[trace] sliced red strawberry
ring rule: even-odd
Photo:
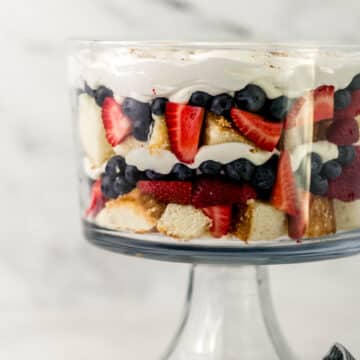
[[[337,199],[345,202],[352,201],[360,199],[360,146],[355,146],[356,156],[354,160],[350,165],[344,166],[341,175],[337,178],[333,180],[329,181],[328,197]]]
[[[334,86],[323,85],[314,90],[314,121],[316,122],[324,120],[333,119],[334,115]]]
[[[351,119],[340,119],[333,121],[327,130],[326,134],[327,140],[338,145],[350,145],[356,143],[359,139],[359,127],[357,123],[354,119],[350,118]]]
[[[168,203],[187,204],[191,204],[192,183],[183,181],[167,181],[161,180],[157,181],[138,181],[137,186],[142,193],[150,195],[162,202]]]
[[[312,92],[308,92],[308,93],[301,97],[295,100],[290,109],[285,120],[284,129],[290,129],[294,127],[301,126],[305,124],[313,122],[314,108],[314,98]]]
[[[344,109],[335,111],[335,117],[334,115],[335,120],[346,119],[352,119],[358,115],[360,114],[360,90],[357,90],[352,92],[352,99],[350,105]]]
[[[259,147],[264,150],[271,151],[275,148],[279,141],[281,134],[282,124],[267,121],[260,115],[244,111],[236,108],[231,108],[231,117],[233,121],[242,134],[257,145]]]
[[[309,91],[303,96],[296,99],[286,117],[284,128],[287,129],[307,124],[324,120],[331,119],[334,117],[334,87],[325,85],[319,87],[313,91]]]
[[[300,97],[294,101],[289,110],[285,119],[284,128],[285,130],[290,129],[297,126],[298,125],[304,123],[302,112],[302,110],[304,107],[306,103],[306,98],[304,97]]]
[[[305,219],[303,216],[303,213],[299,213],[297,216],[293,216],[289,215],[288,218],[288,236],[293,239],[298,240],[300,240],[304,235],[307,227]]]
[[[91,191],[91,195],[89,207],[86,210],[85,215],[95,217],[98,213],[104,207],[106,199],[102,193],[101,188],[101,179],[98,179],[92,186]]]
[[[203,208],[202,210],[205,214],[207,216],[212,219],[212,226],[209,228],[213,236],[218,238],[224,236],[229,232],[231,221],[231,217],[232,209],[231,205],[225,205],[221,206],[214,206]]]
[[[132,126],[130,120],[123,114],[122,110],[121,105],[116,102],[114,98],[106,97],[103,103],[102,110],[102,116],[103,124],[105,129],[106,137],[110,145],[115,146],[119,144],[130,134]]]
[[[297,207],[297,200],[296,185],[295,180],[291,166],[291,161],[289,153],[287,151],[283,151],[280,156],[278,167],[277,175],[272,194],[271,201],[274,206],[290,215],[297,215],[298,208]]]
[[[187,163],[191,163],[193,162],[198,149],[201,131],[205,113],[204,108],[187,105],[168,102],[166,106],[165,118],[168,131],[171,148],[174,153],[180,161]]]
[[[192,203],[195,207],[200,208],[219,205],[228,205],[237,203],[246,204],[249,199],[253,199],[257,197],[257,194],[254,188],[249,185],[237,185],[222,179],[204,177],[199,179],[198,179],[194,185],[192,197]]]
[[[305,191],[299,191],[298,196],[299,202],[298,213],[296,216],[288,215],[288,233],[289,237],[294,238],[292,239],[300,240],[304,235],[308,226],[309,220],[309,211],[310,193]]]

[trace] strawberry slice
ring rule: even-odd
[[[242,204],[246,204],[249,199],[253,199],[257,197],[257,194],[254,188],[249,185],[238,185],[222,179],[203,177],[198,179],[194,185],[192,196],[192,204],[197,208],[201,208],[220,205],[229,205],[237,203]]]
[[[334,115],[334,86],[323,85],[319,87],[314,90],[314,121],[317,122],[319,121],[333,119]]]
[[[308,93],[301,97],[295,100],[290,109],[285,120],[284,128],[289,129],[309,123],[313,123],[314,107],[314,98],[312,92],[308,92]]]
[[[207,216],[212,219],[212,226],[210,227],[210,231],[213,236],[219,238],[225,235],[229,232],[231,221],[231,217],[232,207],[228,205],[229,206],[214,206],[203,208],[202,210],[205,214]]]
[[[304,235],[307,227],[305,219],[302,212],[297,215],[298,216],[293,216],[289,215],[288,218],[288,236],[293,239],[299,241]]]
[[[204,108],[169,102],[166,105],[165,117],[171,148],[173,152],[181,162],[190,163],[193,162],[198,149],[202,125],[203,123],[205,111]]]
[[[295,180],[291,166],[291,161],[290,156],[288,151],[283,151],[280,156],[278,167],[277,175],[273,190],[271,199],[271,203],[277,208],[285,212],[290,215],[296,216],[298,212],[297,201],[296,185]]]
[[[309,221],[309,211],[310,193],[305,191],[299,191],[298,198],[300,200],[300,204],[298,213],[296,216],[288,215],[288,233],[289,237],[296,240],[300,240],[304,235],[306,231]]]
[[[102,117],[103,123],[105,130],[106,137],[110,145],[115,146],[121,143],[130,133],[132,128],[130,120],[124,115],[120,104],[117,103],[114,98],[106,97],[103,103],[102,110]]]
[[[87,208],[85,213],[86,217],[90,216],[95,217],[100,211],[104,206],[105,204],[106,199],[102,193],[101,188],[101,179],[99,179],[92,185],[91,192],[91,197],[89,207]]]
[[[284,128],[287,129],[315,122],[331,119],[334,117],[334,87],[332,86],[323,85],[312,91],[307,92],[305,95],[296,99],[286,117]]]
[[[235,108],[232,108],[230,113],[233,121],[242,134],[261,148],[268,151],[272,151],[278,143],[281,135],[282,125],[283,124],[270,122],[265,120],[262,116]]]
[[[137,182],[137,186],[142,193],[150,195],[162,202],[169,203],[174,203],[186,205],[191,203],[192,183],[183,181],[166,181],[162,180],[156,181],[144,181],[146,180]]]

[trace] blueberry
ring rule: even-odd
[[[257,192],[257,196],[259,199],[267,202],[271,200],[272,194],[272,188],[266,189],[261,189],[257,188],[256,190]]]
[[[345,108],[349,106],[351,102],[351,94],[349,90],[345,89],[339,89],[341,90],[337,90],[334,95],[334,104],[335,110],[340,110]]]
[[[160,180],[164,178],[165,176],[162,174],[156,172],[152,170],[146,170],[145,173],[145,177],[150,180]]]
[[[148,138],[150,131],[150,127],[151,123],[144,123],[136,122],[135,124],[134,122],[132,133],[134,137],[138,140],[143,142],[148,140]]]
[[[101,108],[106,97],[113,97],[113,91],[110,89],[104,86],[99,86],[95,91],[95,100],[97,104],[98,104]]]
[[[168,99],[163,97],[158,97],[153,100],[151,104],[151,110],[153,114],[158,115],[160,116],[165,114],[166,106],[167,101],[168,103]]]
[[[360,88],[360,74],[358,74],[354,76],[352,80],[348,86],[348,89],[351,91],[359,90]]]
[[[354,160],[356,155],[355,152],[355,150],[353,146],[340,146],[338,147],[339,153],[339,155],[337,159],[340,164],[344,166],[351,164]]]
[[[278,121],[282,121],[286,116],[289,106],[289,99],[285,96],[279,96],[278,98],[272,99],[268,101],[268,109],[269,117],[274,120]]]
[[[321,156],[316,153],[311,153],[310,158],[311,156],[311,174],[315,175],[320,173],[323,165]]]
[[[311,193],[315,194],[316,195],[323,195],[327,192],[328,188],[328,181],[329,180],[325,179],[318,174],[315,175],[311,177],[311,182],[310,189]]]
[[[257,188],[263,190],[268,190],[272,188],[275,181],[275,173],[273,169],[269,166],[267,165],[263,165],[256,168],[255,169],[253,176],[251,180],[252,185]]]
[[[213,98],[213,96],[205,92],[201,91],[195,91],[191,96],[189,101],[189,105],[197,106],[207,108],[207,110],[210,106]]]
[[[134,185],[128,182],[125,178],[121,176],[118,176],[114,179],[113,184],[113,190],[117,195],[121,195],[130,192],[134,187]]]
[[[122,109],[125,115],[132,121],[133,125],[133,135],[137,140],[142,141],[147,141],[150,130],[150,126],[152,121],[151,113],[151,109],[149,104],[141,102],[132,98],[128,97],[124,99],[122,105]]]
[[[275,154],[276,155],[272,155],[270,159],[265,162],[262,166],[269,166],[274,172],[275,174],[277,171],[279,159],[279,156]]]
[[[93,89],[85,82],[84,87],[84,92],[91,97],[95,97],[96,91]]]
[[[124,173],[126,165],[125,160],[122,156],[118,155],[114,156],[107,162],[105,169],[105,173],[110,176],[116,176],[116,175]]]
[[[243,89],[239,91],[235,92],[234,98],[235,102],[238,107],[247,111],[253,112],[257,112],[261,110],[265,104],[266,100],[266,95],[262,88],[256,85],[250,84]]]
[[[239,159],[230,163],[225,166],[225,170],[227,175],[231,180],[238,181],[250,181],[255,169],[255,167],[251,162],[246,159]]]
[[[143,121],[144,117],[146,119],[150,117],[151,117],[151,112],[150,105],[147,103],[142,102],[130,97],[126,97],[123,102],[122,105],[122,109],[125,115],[130,118],[133,122],[139,121]]]
[[[210,107],[210,111],[218,115],[223,115],[227,116],[228,115],[233,104],[233,100],[231,96],[228,94],[224,93],[213,97]]]
[[[202,173],[208,175],[219,175],[222,169],[222,164],[218,162],[211,160],[207,160],[209,161],[205,161],[200,165],[199,169],[201,172]]]
[[[171,171],[171,174],[178,180],[179,180],[183,181],[190,180],[195,176],[195,170],[188,168],[186,165],[178,163],[179,164],[175,164]]]
[[[106,174],[102,176],[101,186],[101,190],[104,196],[108,198],[117,198],[118,194],[114,189],[113,186],[115,177]]]
[[[127,164],[124,175],[126,181],[131,184],[135,185],[141,178],[142,173],[138,170],[136,166],[128,165]]]
[[[340,176],[342,172],[342,168],[340,164],[340,163],[335,160],[330,160],[324,164],[321,173],[322,177],[326,178],[327,179],[332,180]]]

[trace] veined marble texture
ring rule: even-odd
[[[167,344],[180,316],[189,266],[134,259],[105,252],[86,244],[80,233],[76,177],[70,115],[66,86],[65,39],[74,38],[219,40],[270,40],[311,39],[360,42],[360,2],[356,0],[291,1],[287,0],[251,1],[221,0],[80,0],[76,1],[14,0],[1,3],[0,20],[1,55],[0,68],[0,147],[2,158],[0,165],[1,182],[0,273],[1,294],[0,359],[13,360],[27,359],[48,360],[143,359],[156,359]],[[357,285],[360,274],[359,257],[313,264],[275,267],[271,269],[276,308],[284,330],[295,349],[302,349],[301,356],[305,359],[320,359],[335,340],[343,342],[356,357],[360,356],[358,336],[360,329],[360,289]],[[329,314],[336,326],[329,326]]]

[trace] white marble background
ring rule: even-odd
[[[0,287],[0,360],[35,359],[39,360],[156,359],[169,339],[178,320],[183,299],[188,266],[133,259],[101,251],[87,244],[80,234],[71,129],[65,79],[64,40],[70,37],[132,39],[189,39],[219,40],[269,39],[276,40],[301,39],[342,40],[359,42],[360,2],[356,0],[332,0],[303,1],[273,0],[265,1],[211,0],[61,0],[14,0],[1,2],[0,18],[1,59],[0,64],[0,150],[2,154],[0,192]],[[292,345],[301,351],[302,359],[320,359],[332,342],[339,340],[348,346],[356,356],[360,357],[360,291],[359,287],[360,267],[359,257],[314,264],[275,267],[271,269],[276,306],[283,326]]]

